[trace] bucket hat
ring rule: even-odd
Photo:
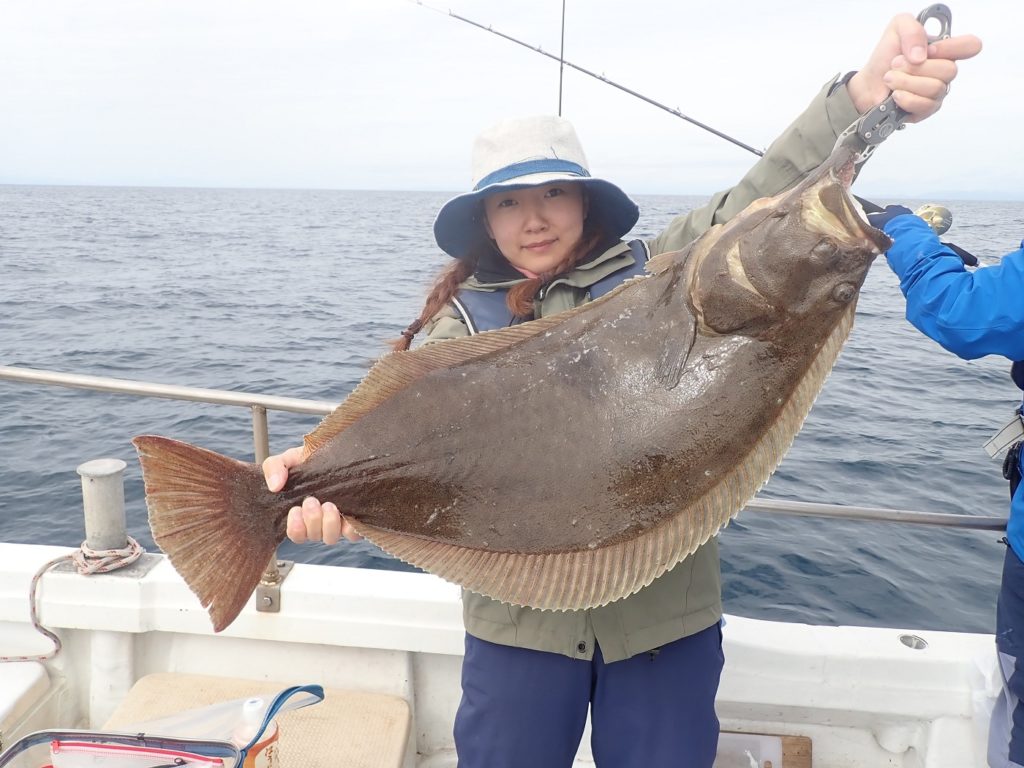
[[[588,196],[589,216],[597,216],[610,236],[622,237],[633,227],[639,216],[638,207],[620,188],[609,182],[590,175],[586,158],[574,128],[569,121],[552,115],[505,120],[483,131],[475,140],[472,155],[472,190],[451,199],[442,206],[434,222],[435,239],[442,250],[456,258],[466,257],[487,236],[483,224],[482,199],[498,190],[513,190],[563,181],[578,182],[584,186]]]

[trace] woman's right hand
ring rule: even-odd
[[[907,113],[906,123],[920,122],[939,110],[958,71],[957,62],[977,55],[982,49],[982,41],[973,34],[958,35],[929,43],[926,27],[910,14],[903,13],[893,17],[865,65],[849,81],[847,88],[856,110],[863,114],[884,101],[891,93],[896,104]]]
[[[287,525],[287,537],[297,544],[320,541],[330,545],[336,544],[342,536],[350,541],[360,541],[363,537],[358,534],[333,503],[329,502],[321,504],[315,497],[307,497],[301,506],[292,507],[289,511]],[[287,482],[289,470],[301,463],[304,449],[300,446],[289,449],[280,454],[270,456],[263,461],[262,468],[270,492],[279,492]]]

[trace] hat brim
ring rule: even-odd
[[[582,184],[587,190],[590,217],[597,217],[609,236],[620,238],[632,229],[639,217],[639,208],[619,187],[601,179],[555,173],[538,173],[518,178],[514,183],[493,184],[475,191],[456,196],[443,205],[436,216],[433,228],[437,244],[443,251],[456,258],[465,258],[487,237],[483,223],[481,202],[485,197],[502,190],[508,191],[564,181]]]

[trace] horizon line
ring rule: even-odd
[[[231,191],[344,192],[378,193],[399,192],[457,195],[465,191],[403,187],[354,187],[276,186],[257,185],[253,186],[229,185],[177,184],[173,183],[161,184],[93,183],[71,182],[24,182],[0,180],[0,187],[84,188],[119,189],[214,190]],[[958,192],[954,193],[942,190],[924,197],[917,194],[901,194],[862,190],[858,190],[862,197],[869,196],[893,200],[908,200],[919,201],[939,198],[948,201],[983,202],[1024,202],[1024,198],[1009,197],[1009,193],[990,190],[977,193],[968,193]],[[720,190],[709,192],[635,192],[629,193],[641,196],[691,197],[709,198]]]

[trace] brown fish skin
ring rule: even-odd
[[[158,436],[137,437],[154,538],[209,611],[218,632],[240,612],[283,534],[287,510],[308,495],[335,502],[363,534],[390,553],[468,588],[510,603],[560,610],[594,607],[633,593],[672,567],[725,525],[767,479],[790,445],[849,331],[859,290],[874,256],[889,245],[887,237],[867,224],[848,195],[854,157],[841,150],[792,191],[756,202],[725,225],[716,226],[684,251],[658,256],[647,267],[651,273],[575,310],[515,327],[387,356],[374,367],[360,386],[307,439],[307,456],[279,495],[267,491],[259,468]]]

